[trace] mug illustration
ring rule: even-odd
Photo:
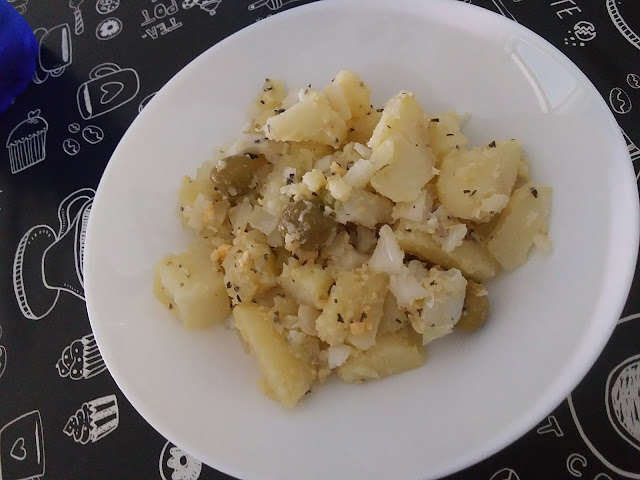
[[[88,120],[102,115],[116,109],[132,100],[138,93],[140,86],[139,78],[137,72],[130,68],[121,69],[117,64],[109,63],[103,63],[93,68],[89,74],[90,79],[79,87],[76,97],[79,111],[83,119]]]
[[[33,83],[40,84],[46,81],[49,77],[57,77],[63,74],[65,69],[72,64],[72,38],[70,28],[68,24],[61,24],[50,29],[42,28],[37,28],[34,32],[39,44],[38,59],[33,79]]]
[[[118,8],[120,4],[120,0],[98,0],[96,3],[96,10],[99,14],[106,15],[111,13]]]
[[[48,225],[37,225],[26,232],[20,241],[16,251],[13,268],[14,292],[21,311],[26,318],[34,320],[42,319],[55,307],[61,292],[66,292],[84,300],[84,286],[83,270],[84,244],[89,215],[95,193],[93,189],[85,188],[77,191],[63,199],[58,208],[59,227],[57,231]]]
[[[64,427],[63,432],[77,443],[85,445],[90,442],[94,443],[100,440],[115,431],[119,423],[119,412],[116,395],[109,395],[84,403],[69,419]]]
[[[520,478],[514,470],[510,468],[503,468],[493,474],[490,480],[520,480]]]
[[[160,475],[163,480],[197,480],[200,476],[202,468],[202,463],[179,448],[170,442],[167,442],[162,449],[160,456],[159,465]]]
[[[591,452],[610,470],[625,478],[640,479],[640,421],[638,417],[640,410],[640,353],[637,342],[624,341],[630,338],[637,338],[640,334],[640,313],[620,319],[609,343],[590,371],[590,380],[588,385],[580,384],[567,399],[573,420],[582,439]]]
[[[111,17],[101,21],[96,28],[96,37],[100,40],[109,40],[115,37],[122,31],[123,25],[121,20],[115,17]]]
[[[60,377],[68,377],[73,380],[89,379],[103,372],[107,368],[92,333],[79,339],[75,340],[63,350],[61,357],[56,364],[56,368]]]
[[[27,8],[28,0],[9,0],[9,3],[22,15],[26,14]]]
[[[10,422],[0,429],[0,480],[36,480],[45,475],[45,453],[42,422],[40,412],[36,410],[25,414]]]
[[[300,0],[258,0],[253,3],[249,5],[248,10],[250,11],[255,10],[264,6],[273,11],[281,9],[285,5],[299,1]]]
[[[622,36],[632,45],[636,48],[640,49],[640,37],[637,32],[632,29],[625,17],[632,14],[634,11],[637,15],[637,2],[633,0],[625,2],[622,0],[606,0],[606,4],[607,10],[612,21]]]
[[[46,120],[40,116],[40,109],[29,112],[27,119],[18,124],[9,134],[6,144],[8,150],[11,172],[13,174],[17,173],[45,160],[46,156],[46,137],[49,126]]]

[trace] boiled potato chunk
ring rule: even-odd
[[[441,172],[437,182],[438,195],[441,202],[452,215],[459,218],[482,222],[490,220],[492,216],[500,212],[506,205],[515,183],[522,154],[522,146],[515,140],[509,140],[502,142],[492,142],[486,147],[478,147],[468,151],[456,150],[447,155],[442,161],[440,167]]]
[[[287,92],[283,81],[266,78],[264,83],[259,93],[251,105],[249,111],[249,115],[251,119],[251,126],[249,131],[253,132],[260,131],[264,126],[268,118],[272,117],[275,111],[281,108],[282,103],[287,95]]]
[[[472,240],[465,239],[461,245],[455,248],[450,252],[445,252],[440,244],[428,233],[417,228],[408,223],[402,222],[394,233],[399,245],[406,253],[414,255],[424,262],[439,265],[447,269],[458,268],[467,278],[471,278],[477,281],[485,281],[495,276],[499,269],[499,265],[484,246]]]
[[[311,142],[339,147],[347,136],[347,127],[344,119],[332,107],[325,95],[313,90],[308,90],[305,94],[301,95],[300,101],[285,111],[269,118],[264,128],[265,135],[268,139],[280,141]]]
[[[513,270],[523,265],[526,261],[535,236],[546,222],[549,215],[552,197],[552,189],[547,186],[538,185],[534,183],[528,183],[514,192],[507,206],[501,214],[498,222],[490,237],[488,248],[491,253],[500,263],[505,270]]]
[[[349,123],[349,130],[347,138],[347,142],[357,142],[366,145],[372,135],[375,128],[380,120],[382,113],[376,110],[372,110],[363,116],[357,119],[352,119]]]
[[[352,189],[350,196],[345,202],[335,202],[335,209],[336,220],[341,224],[353,223],[362,225],[368,228],[373,228],[379,224],[392,222],[392,217],[393,203],[385,198],[368,191],[360,189]]]
[[[347,383],[357,383],[369,380],[375,380],[423,366],[426,358],[425,350],[421,342],[421,336],[413,331],[409,326],[400,330],[380,336],[374,345],[365,352],[354,351],[345,362],[337,370],[338,376]]]
[[[428,129],[430,141],[433,151],[437,159],[437,165],[448,153],[458,149],[466,149],[468,142],[466,138],[461,132],[461,121],[456,112],[452,110],[437,115],[431,118],[428,124]]]
[[[388,284],[388,277],[383,274],[376,273],[364,267],[360,269],[341,271],[338,276],[336,283],[332,288],[324,309],[316,321],[316,328],[320,339],[324,342],[333,345],[342,343],[353,336],[362,336],[369,341],[373,341],[383,310],[383,305],[385,294]]]
[[[284,265],[282,273],[278,279],[278,282],[287,295],[293,298],[298,304],[311,306],[321,309],[328,298],[330,288],[333,282],[333,278],[321,265],[315,264],[309,264],[301,265],[295,261]]]
[[[157,263],[154,270],[154,281],[153,290],[155,297],[168,308],[188,328],[199,329],[226,320],[231,313],[229,299],[225,291],[224,280],[222,272],[215,269],[210,259],[208,250],[197,243],[194,247],[180,254],[170,254]]]
[[[346,120],[355,119],[362,117],[370,110],[370,98],[371,90],[356,73],[348,70],[344,70],[339,72],[331,83],[325,88],[324,92],[327,96],[332,107],[336,111]]]
[[[481,283],[477,283],[469,279],[467,282],[466,292],[462,314],[459,320],[456,324],[456,328],[463,331],[470,332],[480,329],[487,320],[489,313],[489,304],[487,292],[485,288]]]
[[[373,133],[367,145],[373,150],[372,159],[377,157],[377,149],[391,150],[391,155],[371,179],[371,186],[379,193],[395,202],[408,202],[416,199],[424,186],[434,175],[435,158],[429,145],[429,139],[424,111],[412,93],[406,92],[401,92],[390,100],[385,107],[380,120]]]
[[[234,307],[233,312],[236,326],[253,355],[257,360],[260,369],[264,377],[264,390],[273,398],[289,408],[293,408],[309,389],[315,378],[315,374],[311,365],[296,356],[283,336],[279,334],[274,325],[273,318],[268,309],[254,304],[245,304]]]

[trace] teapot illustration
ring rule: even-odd
[[[33,227],[23,235],[16,252],[13,267],[14,292],[21,311],[26,318],[34,320],[42,319],[53,310],[62,291],[66,292],[84,300],[84,279],[83,274],[84,244],[89,216],[95,192],[93,189],[85,188],[77,191],[63,199],[58,208],[58,219],[59,227],[57,231],[48,225],[38,225]]]

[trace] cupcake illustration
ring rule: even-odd
[[[118,427],[119,421],[119,413],[116,395],[109,395],[84,403],[68,420],[63,430],[66,435],[73,438],[75,442],[85,445],[90,442],[95,443],[110,434]]]
[[[12,175],[26,169],[44,160],[46,156],[46,136],[48,129],[48,122],[40,116],[40,110],[39,109],[29,112],[27,119],[18,124],[10,133],[6,143],[9,154],[10,164]]]
[[[58,208],[58,219],[59,225],[57,231],[49,225],[38,225],[33,227],[23,235],[15,254],[13,268],[14,291],[20,308],[25,317],[34,320],[44,318],[55,306],[62,291],[84,299],[83,272],[84,244],[90,211],[95,193],[93,189],[85,188],[77,191],[63,199]]]
[[[61,377],[68,377],[74,380],[89,379],[101,373],[106,370],[106,366],[95,341],[93,334],[89,334],[79,339],[75,340],[68,346],[64,349],[61,357],[56,364],[57,371]]]

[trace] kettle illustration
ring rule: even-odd
[[[14,291],[21,311],[26,318],[34,320],[42,319],[52,311],[56,304],[61,292],[66,292],[84,300],[84,280],[83,273],[84,245],[89,216],[95,192],[93,189],[85,188],[77,191],[63,199],[58,208],[58,217],[59,227],[57,231],[48,225],[38,225],[33,227],[23,235],[16,251],[13,268]]]
[[[92,119],[109,112],[123,105],[131,100],[138,94],[140,87],[139,77],[136,71],[130,68],[121,69],[116,63],[103,63],[93,68],[90,73],[90,79],[82,84],[77,91],[77,105],[82,118],[86,120]]]
[[[40,84],[46,81],[50,76],[55,77],[62,75],[67,67],[72,64],[72,48],[71,31],[68,24],[62,24],[47,30],[41,27],[33,31],[39,44],[38,61],[36,65],[36,71],[33,78],[34,83]]]

